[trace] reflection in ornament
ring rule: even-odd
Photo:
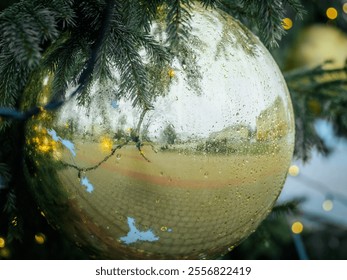
[[[56,225],[83,247],[91,250],[93,256],[98,258],[177,259],[216,258],[226,253],[243,239],[252,233],[269,212],[280,192],[287,174],[293,151],[294,131],[292,107],[286,85],[280,71],[265,47],[243,26],[228,15],[216,10],[208,11],[196,5],[193,10],[192,23],[192,35],[178,56],[163,68],[149,64],[151,78],[155,81],[150,108],[134,107],[132,101],[126,98],[116,99],[117,109],[109,105],[115,97],[106,90],[105,85],[95,85],[88,107],[79,106],[77,100],[71,100],[58,111],[46,116],[33,118],[27,125],[27,140],[39,136],[34,127],[49,127],[50,137],[63,144],[64,140],[74,145],[64,145],[59,158],[52,156],[51,152],[38,153],[32,140],[27,142],[27,179],[38,202],[51,224]],[[46,90],[35,94],[28,90],[27,106],[42,95],[49,94]],[[110,140],[106,151],[100,150],[100,140],[103,136]],[[116,90],[119,85],[112,82],[106,86]],[[175,69],[172,78],[168,74],[169,69]],[[72,157],[72,146],[76,156]]]
[[[56,131],[54,129],[50,129],[46,131],[51,136],[54,141],[59,142],[69,150],[71,154],[75,157],[76,155],[74,144],[70,141],[65,139],[63,139],[57,135]]]
[[[93,185],[90,183],[87,177],[83,177],[82,179],[81,177],[81,185],[86,187],[86,191],[89,193],[91,193],[94,189]]]
[[[117,101],[116,100],[112,100],[111,102],[111,106],[115,109],[119,108],[119,105]]]
[[[131,244],[140,241],[144,241],[153,242],[159,240],[159,237],[155,236],[155,234],[150,230],[145,231],[141,231],[135,227],[135,219],[130,217],[128,217],[128,225],[130,229],[127,235],[128,236],[121,237],[120,240],[126,244]]]

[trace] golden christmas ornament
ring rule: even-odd
[[[98,94],[98,88],[93,91],[88,108],[78,106],[76,101],[68,102],[59,110],[43,118],[36,117],[27,124],[27,178],[45,216],[52,225],[62,230],[81,247],[88,248],[94,258],[135,259],[192,259],[215,258],[224,254],[253,232],[270,211],[283,186],[292,156],[294,137],[293,112],[287,88],[280,71],[268,51],[255,36],[237,21],[217,10],[209,11],[195,5],[192,17],[192,35],[188,42],[184,59],[176,58],[171,62],[172,75],[163,70],[157,86],[166,89],[151,100],[151,108],[146,111],[132,105],[131,100]],[[49,82],[36,97],[27,93],[27,100],[41,100]],[[47,151],[40,150],[40,145],[47,145]]]
[[[301,31],[288,56],[287,67],[289,69],[303,67],[307,67],[312,68],[321,65],[327,61],[331,62],[325,65],[324,64],[324,69],[332,69],[344,67],[347,57],[347,37],[344,32],[333,26],[317,24],[308,27]]]

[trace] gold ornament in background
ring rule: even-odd
[[[324,66],[325,69],[343,68],[347,59],[347,36],[339,29],[333,26],[316,24],[303,29],[295,42],[291,52],[288,56],[287,66],[286,68],[290,69],[303,67],[312,68],[321,65],[327,61],[332,61]]]
[[[145,111],[132,106],[132,102],[125,99],[116,100],[110,94],[109,99],[95,91],[88,109],[78,106],[76,101],[69,102],[48,118],[35,117],[27,125],[27,145],[26,176],[45,216],[52,225],[60,229],[80,246],[88,249],[93,258],[136,259],[192,259],[215,258],[226,253],[255,230],[258,225],[269,213],[282,188],[291,161],[294,138],[293,115],[291,103],[286,85],[280,71],[269,53],[256,37],[237,21],[217,10],[209,11],[195,5],[192,18],[192,35],[189,40],[184,59],[174,59],[170,69],[175,69],[173,79],[162,76],[168,91],[153,97],[151,110]],[[59,158],[55,157],[51,145],[48,152],[42,152],[39,147],[41,142],[32,141],[43,134],[34,127],[45,129],[49,138],[47,145],[55,141],[61,154]],[[40,99],[46,90],[38,94],[27,91],[27,105]]]

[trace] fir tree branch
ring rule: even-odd
[[[324,119],[332,123],[335,133],[340,136],[347,137],[347,113],[345,109],[347,105],[347,64],[343,67],[335,69],[324,69],[328,62],[311,69],[298,69],[285,74],[286,81],[292,97],[296,126],[295,156],[305,161],[309,160],[311,151],[314,147],[322,154],[326,155],[332,150],[324,142],[318,134],[315,128],[315,121],[318,119]]]
[[[217,6],[226,12],[236,17],[255,33],[258,34],[263,43],[268,47],[277,47],[279,41],[285,33],[282,24],[283,19],[285,18],[286,10],[288,7],[293,9],[295,11],[298,18],[302,18],[305,12],[300,0],[286,0],[284,3],[280,0],[243,0],[239,1],[231,0],[220,0],[217,4]]]
[[[6,48],[16,61],[21,64],[25,63],[28,68],[31,69],[38,65],[41,57],[41,43],[48,40],[52,40],[56,38],[58,34],[55,24],[55,19],[52,12],[45,8],[40,6],[35,6],[32,2],[21,1],[21,2],[10,7],[0,15],[0,28],[2,36],[0,38],[0,45],[4,51]]]
[[[208,8],[216,8],[220,2],[219,0],[200,0],[201,4],[202,2],[203,7]]]
[[[292,8],[295,12],[296,13],[296,17],[302,20],[304,16],[306,13],[304,6],[302,5],[300,0],[287,0],[283,3],[286,4],[283,6],[288,6]]]
[[[151,29],[151,25],[156,16],[157,10],[159,6],[163,2],[160,0],[155,0],[151,1],[143,0],[142,1],[136,0],[129,0],[124,2],[123,7],[122,14],[124,14],[126,25],[130,27],[133,30],[145,31],[146,33],[150,33]]]
[[[75,16],[76,18],[75,12],[73,9],[74,0],[54,0],[49,2],[49,9],[53,11],[58,22],[58,23],[61,22],[62,24],[63,29],[69,26],[75,26]],[[45,5],[46,4],[48,2],[43,0]]]
[[[103,23],[100,28],[98,37],[93,48],[95,51],[92,52],[90,59],[88,63],[93,69],[93,79],[110,79],[112,76],[110,69],[111,65],[109,60],[108,55],[111,51],[111,35],[112,23],[116,2],[116,1],[112,0],[108,1],[103,13],[101,21]],[[80,83],[83,79],[83,75],[80,76]]]
[[[168,38],[168,42],[171,50],[175,50],[180,43],[184,43],[188,39],[190,30],[191,30],[190,21],[191,17],[190,10],[193,4],[191,0],[168,0],[167,3],[168,7],[167,20],[167,26],[166,30]]]
[[[6,183],[7,182],[11,179],[11,176],[10,171],[8,165],[4,163],[0,163],[0,180],[3,180],[1,181],[0,182],[0,190],[2,185],[3,187]]]
[[[111,9],[110,8],[114,6],[115,2],[114,0],[107,1],[108,4],[105,9],[104,19],[101,25],[100,30],[100,34],[93,47],[89,59],[86,63],[85,67],[80,76],[78,80],[78,85],[74,91],[70,95],[66,101],[72,99],[77,95],[81,93],[88,83],[92,78],[93,73],[95,66],[98,61],[98,54],[100,50],[102,44],[102,40],[104,40],[105,31],[111,23],[112,16],[109,15]],[[26,120],[33,116],[37,115],[44,110],[50,111],[55,110],[62,106],[65,102],[61,99],[57,101],[54,97],[49,103],[42,107],[36,106],[30,109],[25,112],[21,112],[17,110],[13,109],[5,108],[0,108],[0,116],[20,120]]]
[[[296,199],[281,203],[274,206],[271,213],[269,217],[271,219],[276,219],[282,216],[288,215],[289,214],[294,215],[299,213],[299,206],[306,200],[301,198],[302,199]]]

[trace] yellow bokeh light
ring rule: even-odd
[[[0,248],[4,248],[6,244],[5,239],[1,237],[0,238]]]
[[[4,258],[9,258],[10,257],[10,253],[9,249],[5,248],[4,248],[0,250],[0,256]]]
[[[38,148],[39,151],[45,153],[50,151],[50,146],[48,145],[39,145]]]
[[[43,86],[47,86],[49,81],[49,76],[45,76],[43,80]]]
[[[46,236],[42,233],[37,233],[35,236],[35,242],[40,245],[44,244],[46,240]]]
[[[336,19],[338,15],[338,13],[336,9],[332,7],[331,7],[327,9],[326,12],[327,17],[332,20]]]
[[[170,69],[168,72],[169,77],[172,78],[175,76],[175,73],[173,69]]]
[[[328,199],[324,201],[322,205],[323,210],[326,211],[331,211],[333,208],[333,201],[329,199]]]
[[[162,226],[161,229],[161,231],[165,232],[169,230],[168,229],[166,226]]]
[[[111,150],[113,146],[113,142],[111,138],[107,137],[102,137],[100,144],[102,151],[107,152],[111,151]]]
[[[347,15],[347,2],[345,3],[344,3],[342,8],[343,8],[344,13],[346,13]]]
[[[17,222],[17,217],[14,217],[12,221],[11,222],[12,226],[16,227],[18,223]]]
[[[295,177],[299,175],[300,171],[299,167],[297,165],[294,165],[290,166],[290,167],[288,171],[289,175],[291,175],[291,176]]]
[[[282,25],[285,30],[287,30],[291,29],[293,25],[293,21],[289,18],[284,18],[282,22]]]
[[[293,223],[291,229],[294,234],[299,234],[303,231],[303,227],[304,228],[302,223],[298,221],[297,221]]]

